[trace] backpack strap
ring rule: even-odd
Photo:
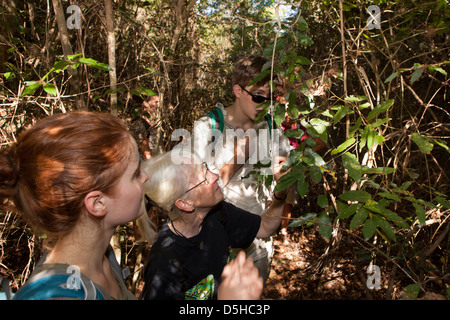
[[[222,111],[220,107],[216,107],[216,108],[208,113],[207,116],[211,118],[212,120],[212,130],[216,130],[216,126],[217,122],[219,125],[219,129],[218,127],[219,132],[222,132],[223,130],[224,124],[224,120]]]
[[[35,300],[68,299],[97,300],[104,300],[103,296],[95,286],[93,282],[81,273],[74,273],[68,268],[67,270],[57,269],[45,270],[31,275],[24,286],[14,295],[14,300]],[[109,245],[105,254],[112,268],[124,279],[130,275],[129,267],[122,269],[117,261],[112,247]],[[41,265],[45,262],[48,252],[46,252],[40,259],[37,265]]]
[[[273,123],[272,120],[271,116],[269,113],[265,115],[266,120],[268,124],[270,130],[272,130],[272,128],[276,128],[276,123]]]
[[[70,274],[61,270],[46,270],[33,275],[32,275],[25,285],[15,295],[13,300],[42,300],[65,299],[98,300],[104,300],[104,298],[95,286],[93,282],[80,273],[76,280],[79,280],[80,288],[72,282],[74,275]]]
[[[0,287],[2,288],[4,295],[5,293],[6,300],[11,300],[12,298],[11,289],[8,278],[0,277]]]
[[[116,270],[117,272],[122,278],[124,280],[129,276],[131,275],[131,271],[130,271],[129,267],[121,268],[117,260],[113,249],[111,245],[109,245],[105,254],[112,268]]]
[[[218,106],[219,104],[218,102],[215,109],[209,112],[206,116],[210,117],[212,121],[212,126],[213,138],[212,136],[213,150],[219,136],[214,135],[216,127],[217,127],[217,123],[219,124],[219,128],[218,128],[220,135],[223,131],[224,125],[224,121],[222,109]],[[272,121],[271,115],[269,113],[265,115],[265,118],[268,124],[270,137],[272,137],[272,128],[276,128],[276,123]]]

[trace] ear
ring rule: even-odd
[[[241,94],[242,94],[242,90],[240,86],[237,84],[236,83],[233,87],[233,91],[236,97],[236,98],[240,98]]]
[[[107,211],[106,200],[103,193],[99,191],[92,191],[87,194],[84,200],[84,203],[86,208],[89,213],[96,217],[101,217],[105,216]]]
[[[175,206],[180,210],[187,212],[193,212],[195,208],[194,208],[193,204],[188,201],[189,200],[183,199],[177,199],[175,202]]]

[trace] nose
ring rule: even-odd
[[[207,172],[207,177],[208,183],[214,184],[218,179],[219,178],[218,174],[215,173],[209,170]]]

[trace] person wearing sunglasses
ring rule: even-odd
[[[177,164],[173,163],[171,151],[144,162],[141,168],[149,177],[144,186],[144,191],[154,204],[167,211],[168,218],[163,225],[156,241],[151,248],[144,272],[145,284],[140,298],[155,300],[200,300],[224,298],[224,290],[233,299],[259,299],[264,284],[250,257],[246,261],[244,252],[234,255],[232,248],[244,248],[249,246],[255,237],[267,237],[274,233],[279,227],[284,204],[283,200],[275,200],[265,214],[259,217],[222,200],[223,194],[218,184],[218,175],[210,171],[208,165],[204,162],[200,164],[193,163]],[[223,272],[227,273],[226,266],[233,263],[236,256],[238,260],[246,263],[246,270],[235,283],[235,294],[230,294],[230,288],[218,286],[225,281]],[[281,166],[277,166],[275,176],[276,180],[282,175],[279,171]],[[284,198],[285,190],[277,193],[277,198]]]
[[[272,199],[272,192],[274,184],[269,187],[261,184],[255,177],[248,174],[255,170],[254,164],[260,161],[265,161],[271,157],[268,151],[271,147],[272,154],[287,157],[290,150],[289,141],[278,128],[270,128],[269,123],[264,119],[260,122],[254,123],[255,117],[274,100],[269,84],[270,74],[253,84],[252,80],[261,73],[268,60],[257,55],[251,55],[240,59],[235,63],[232,78],[232,88],[235,98],[233,103],[227,107],[219,106],[223,119],[223,131],[217,135],[217,124],[214,131],[214,122],[210,117],[204,116],[198,119],[194,124],[192,149],[198,158],[207,162],[210,169],[219,175],[219,184],[223,190],[225,200],[240,208],[260,216],[265,212],[267,205]],[[264,281],[268,279],[273,251],[273,241],[270,237],[266,239],[255,239],[251,245],[246,249],[247,255],[252,257]],[[229,136],[240,131],[241,128],[247,136],[234,138]],[[278,149],[272,148],[271,140],[278,142]],[[219,137],[212,145],[212,135]],[[209,146],[214,146],[213,151]]]

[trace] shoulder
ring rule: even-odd
[[[249,226],[249,224],[256,223],[256,224],[260,222],[260,216],[251,213],[245,210],[238,207],[231,203],[226,201],[222,201],[213,209],[215,214],[219,221],[228,226],[229,224],[235,227],[239,226],[244,227]]]
[[[172,263],[175,259],[177,248],[177,240],[170,230],[167,223],[165,223],[162,228],[157,238],[150,251],[149,256],[148,269],[157,269],[162,264]]]
[[[14,300],[104,300],[103,296],[93,282],[87,278],[82,274],[77,266],[73,266],[61,264],[45,264],[38,265],[30,278],[20,290],[14,295]]]
[[[231,242],[231,246],[234,248],[245,248],[249,246],[254,239],[260,227],[261,222],[261,218],[259,215],[253,214],[234,205],[225,201],[222,201],[222,206],[220,212],[220,214],[224,215],[226,219],[226,223],[224,226],[227,233]]]

